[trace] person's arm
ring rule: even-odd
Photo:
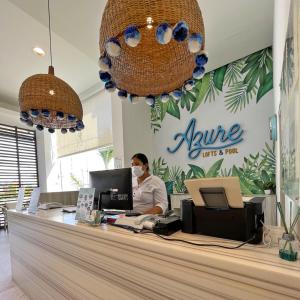
[[[157,181],[157,185],[154,190],[154,196],[153,194],[154,200],[154,207],[143,213],[147,214],[164,214],[168,207],[168,202],[167,193],[166,189],[165,184],[162,180],[158,179]]]
[[[144,214],[162,214],[163,212],[162,208],[160,206],[156,206],[144,212]]]

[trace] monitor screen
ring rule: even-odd
[[[132,185],[132,175],[131,168],[122,168],[124,169],[119,169],[100,171],[96,171],[90,172],[90,187],[95,188],[94,208],[106,209],[133,210]]]

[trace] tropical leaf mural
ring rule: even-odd
[[[236,113],[246,107],[251,102],[255,100],[257,104],[273,87],[272,48],[270,47],[254,53],[246,57],[207,73],[202,79],[196,81],[195,88],[191,91],[183,91],[183,95],[178,102],[170,96],[168,103],[163,103],[158,96],[155,104],[151,109],[151,126],[153,133],[157,133],[160,129],[165,116],[169,115],[180,120],[181,116],[181,111],[185,110],[192,114],[198,109],[201,104],[215,101],[217,96],[222,92],[225,94],[224,99],[224,104],[227,110],[232,113]]]
[[[153,170],[153,174],[158,176],[167,184],[171,182],[176,191],[180,193],[187,191],[183,180],[195,178],[207,178],[225,176],[239,176],[241,188],[243,195],[261,194],[264,193],[264,189],[275,189],[275,170],[276,166],[275,155],[275,143],[271,146],[266,143],[265,147],[262,151],[262,153],[251,154],[247,157],[244,157],[244,164],[240,167],[233,165],[231,169],[227,170],[226,168],[222,169],[224,158],[218,160],[207,170],[197,165],[192,164],[188,164],[188,170],[184,171],[180,166],[168,166],[165,160],[161,157],[153,161],[152,166]]]

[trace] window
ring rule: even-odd
[[[8,202],[16,200],[19,187],[25,187],[25,201],[28,202],[33,188],[39,186],[38,175],[37,150],[36,145],[36,136],[35,131],[0,124],[0,206]],[[4,217],[0,209],[0,227],[4,226]]]

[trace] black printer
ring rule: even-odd
[[[250,201],[244,202],[244,208],[216,207],[210,207],[209,205],[201,206],[195,206],[193,201],[191,199],[183,200],[181,207],[182,231],[188,233],[195,233],[246,242],[247,241],[252,244],[257,244],[262,241],[264,214],[264,202],[265,198],[261,197],[253,197]]]

